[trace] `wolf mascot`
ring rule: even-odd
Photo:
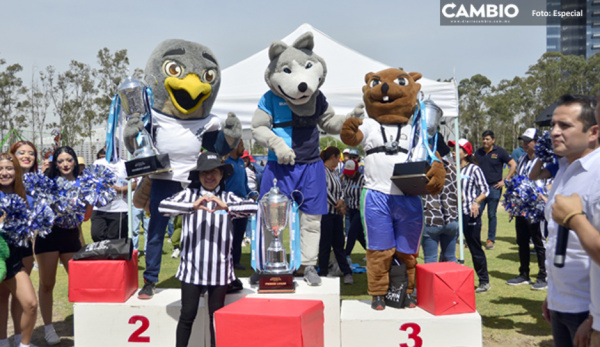
[[[320,237],[320,216],[327,213],[327,189],[324,165],[319,155],[319,132],[317,125],[327,133],[338,134],[348,115],[336,115],[319,89],[324,82],[327,72],[325,61],[313,52],[313,33],[307,32],[298,38],[291,46],[279,41],[272,43],[269,49],[270,63],[265,72],[265,79],[270,90],[262,96],[252,121],[252,131],[255,140],[269,149],[268,160],[262,179],[261,190],[261,198],[273,185],[273,179],[277,178],[277,187],[290,198],[295,190],[301,191],[303,198],[300,202],[300,230],[302,266],[304,270],[304,279],[311,285],[320,285],[321,281],[314,267],[317,263]],[[362,109],[357,108],[348,116],[362,116]]]
[[[412,147],[410,140],[413,126],[408,122],[418,108],[417,96],[421,86],[415,81],[421,78],[421,73],[407,73],[399,69],[390,68],[376,73],[368,73],[365,78],[366,84],[363,88],[363,98],[368,117],[363,120],[357,119],[348,119],[342,129],[341,138],[344,143],[351,146],[361,145],[366,152],[365,163],[365,189],[361,198],[361,211],[368,239],[367,259],[368,293],[373,296],[372,309],[383,310],[385,306],[384,298],[387,293],[389,285],[389,269],[394,256],[406,264],[408,279],[408,295],[413,292],[415,281],[416,255],[418,251],[423,227],[423,210],[420,196],[406,196],[391,181],[395,164],[405,162]],[[443,189],[445,171],[441,162],[435,161],[426,175],[430,180],[427,186],[428,193],[437,194]],[[388,147],[395,141],[398,146],[394,148]]]
[[[200,44],[182,40],[170,39],[159,44],[152,53],[146,65],[145,74],[148,79],[154,80],[157,84],[153,89],[154,99],[150,122],[146,128],[153,136],[156,149],[161,153],[169,154],[172,172],[157,174],[143,180],[142,184],[137,188],[134,200],[135,207],[148,209],[151,215],[147,234],[146,267],[143,275],[146,284],[137,296],[143,299],[152,298],[160,269],[164,235],[169,220],[157,211],[160,201],[182,190],[189,182],[188,177],[190,170],[195,167],[197,158],[203,149],[224,155],[232,151],[237,145],[241,136],[241,121],[231,113],[222,126],[222,121],[210,112],[219,90],[221,74],[218,62],[211,50]],[[130,118],[124,131],[125,142],[131,153],[131,142],[144,126],[138,118]],[[229,276],[234,276],[232,270]]]

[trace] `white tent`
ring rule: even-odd
[[[362,88],[365,83],[364,76],[369,72],[376,72],[390,67],[342,45],[320,31],[307,24],[303,24],[297,29],[281,40],[290,45],[302,34],[309,31],[313,32],[315,45],[314,51],[326,61],[328,73],[321,90],[337,114],[347,114],[358,104],[362,102]],[[223,117],[229,112],[234,112],[240,118],[244,129],[250,128],[251,120],[261,96],[269,89],[264,79],[264,73],[269,63],[267,47],[259,52],[223,70],[220,91],[212,109],[213,113]],[[456,84],[452,82],[438,82],[423,77],[418,81],[422,86],[422,90],[426,98],[431,98],[444,112],[444,117],[456,117],[458,113],[458,98]]]

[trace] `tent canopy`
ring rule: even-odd
[[[554,102],[541,112],[536,119],[534,122],[540,126],[550,126],[553,114],[554,111],[557,105],[557,102]]]
[[[328,71],[325,82],[321,88],[329,103],[333,107],[337,114],[347,114],[362,101],[362,88],[365,83],[364,76],[370,72],[376,72],[390,67],[342,45],[320,31],[307,24],[303,24],[293,32],[281,40],[290,46],[301,34],[309,31],[313,33],[315,46],[315,53],[321,56],[326,62]],[[223,116],[232,111],[241,119],[243,129],[250,128],[251,120],[260,99],[263,94],[269,90],[264,78],[264,73],[269,63],[268,54],[268,46],[257,53],[223,70],[220,91],[211,111],[215,114]],[[458,113],[458,96],[455,82],[438,82],[423,77],[419,81],[425,98],[431,98],[443,111],[445,117],[456,117]]]

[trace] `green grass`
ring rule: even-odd
[[[541,312],[541,305],[546,295],[546,291],[532,291],[528,285],[516,286],[507,286],[505,281],[517,275],[519,266],[514,227],[514,222],[508,222],[508,214],[500,207],[498,213],[497,241],[494,250],[486,251],[492,288],[489,292],[476,295],[477,311],[482,315],[484,346],[552,346],[550,326],[543,318]],[[61,267],[58,272],[56,286],[54,293],[54,314],[55,324],[62,336],[72,334],[73,314],[73,304],[68,301],[68,277]],[[171,258],[172,244],[165,241],[158,288],[180,288],[180,282],[174,277],[180,260]],[[368,300],[366,274],[354,274],[355,285],[341,285],[341,300]],[[250,249],[247,245],[243,249],[242,262],[249,270],[235,272],[241,277],[251,276],[250,263]],[[352,256],[354,263],[365,264],[362,260],[365,256],[365,250],[357,243]],[[536,256],[531,254],[531,274],[534,279],[538,269]],[[91,242],[89,221],[82,225],[87,243]],[[143,256],[139,264],[139,276],[140,288],[143,283],[142,275],[145,266]],[[473,267],[469,251],[464,248],[465,266]],[[482,236],[485,240],[487,233],[487,220],[484,212]],[[32,274],[32,280],[37,289],[38,276],[35,270]],[[143,235],[139,243],[143,246]],[[423,263],[422,255],[418,263]],[[63,338],[63,346],[68,345]],[[39,333],[41,326],[35,330]]]

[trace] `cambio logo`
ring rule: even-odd
[[[502,17],[514,18],[519,14],[519,8],[514,4],[510,4],[506,5],[502,4],[484,4],[476,6],[472,4],[468,5],[468,9],[463,3],[459,7],[454,3],[443,5],[442,12],[443,16],[447,18],[504,18]]]

